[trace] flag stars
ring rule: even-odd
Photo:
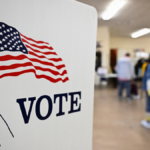
[[[0,41],[0,44],[2,44],[2,41]]]
[[[7,48],[7,45],[5,45],[3,46]]]
[[[2,31],[1,33],[0,31],[0,35],[3,35]]]
[[[7,29],[7,32],[9,32],[9,29]]]
[[[8,39],[6,35],[5,39]]]
[[[11,46],[9,49],[10,50],[12,50]]]
[[[10,28],[10,31],[12,31],[12,28]]]
[[[5,27],[4,23],[2,26],[3,27]]]
[[[6,33],[5,29],[4,32],[5,33]]]
[[[1,50],[4,50],[3,46],[2,48],[1,46]]]
[[[10,45],[10,43],[7,44]]]
[[[1,40],[4,41],[5,41],[5,39]]]

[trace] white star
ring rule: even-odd
[[[10,45],[10,43],[7,44]]]
[[[6,30],[9,32],[9,29]]]
[[[1,50],[4,50],[3,46],[2,48],[1,46]]]
[[[11,46],[9,49],[12,50]]]
[[[23,50],[23,52],[26,52],[26,50]]]
[[[7,48],[7,45],[3,46]]]
[[[20,41],[17,42],[20,43]]]
[[[12,42],[11,39],[10,42]]]
[[[5,41],[5,39],[2,40]]]
[[[5,33],[6,33],[5,29],[4,32]]]
[[[13,38],[16,39],[16,37]]]
[[[10,35],[13,36],[13,34]]]
[[[6,37],[5,35],[5,39],[9,39]]]
[[[17,50],[20,50],[20,48],[17,48]]]
[[[0,31],[0,35],[3,35],[2,31],[1,33]]]
[[[12,31],[12,28],[9,29]]]
[[[11,47],[16,47],[14,45]]]
[[[13,34],[15,35],[17,33],[14,32]]]
[[[21,44],[20,47],[23,47]]]
[[[5,27],[4,23],[2,26]]]
[[[0,41],[0,44],[2,44],[2,41]]]
[[[1,25],[0,28],[1,30]]]

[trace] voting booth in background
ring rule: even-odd
[[[97,21],[97,15],[95,9],[92,7],[73,0],[21,0],[6,0],[0,2],[0,150],[92,150],[93,103],[94,95],[94,77],[95,55],[95,48]]]

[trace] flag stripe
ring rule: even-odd
[[[14,56],[16,57],[9,55],[5,55],[7,56],[3,56],[1,57],[0,55],[0,60],[3,61],[14,60],[18,60],[29,59],[31,61],[40,63],[44,65],[53,66],[57,68],[58,69],[60,69],[66,66],[64,64],[56,66],[52,63],[50,62],[45,62],[35,58],[29,58],[25,55]]]
[[[7,73],[0,75],[0,79],[1,78],[9,76],[18,76],[22,74],[33,72],[35,74],[36,78],[41,79],[39,78],[44,78],[54,83],[59,82],[60,81],[65,82],[70,79],[67,77],[65,79],[59,78],[55,79],[50,77],[51,76],[47,76],[43,74],[44,75],[37,75],[35,70],[33,69],[27,69],[29,70],[18,71],[20,72],[15,72]]]
[[[42,52],[36,49],[34,49],[30,46],[25,44],[26,47],[34,51],[35,52],[47,55],[54,54],[52,55],[57,55],[56,52],[49,52],[51,51],[46,52]]]
[[[37,48],[44,49],[54,50],[53,49],[52,47],[44,46],[37,45],[29,43],[29,42],[24,39],[22,39],[22,43],[23,42],[27,43]]]
[[[32,39],[27,37],[20,33],[20,35],[28,40],[32,41],[36,43],[41,44],[46,43],[44,44],[49,44],[49,43],[41,41],[36,41]]]
[[[31,51],[30,50],[29,54],[35,56],[39,58],[45,58],[52,61],[57,62],[62,61],[62,59],[60,58],[51,58],[49,59],[44,56],[45,55],[40,56]]]
[[[4,70],[15,69],[21,67],[33,66],[36,70],[46,71],[51,73],[56,76],[59,75],[63,76],[63,75],[67,74],[67,71],[65,70],[61,73],[60,73],[57,71],[51,70],[53,69],[45,68],[41,68],[43,67],[33,65],[31,62],[27,62],[23,64],[13,64],[9,66],[0,66],[0,70]]]

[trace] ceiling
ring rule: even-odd
[[[110,35],[114,37],[130,37],[131,33],[132,33],[142,28],[150,28],[150,0],[127,0],[127,2],[123,8],[119,10],[117,14],[112,18],[110,20],[106,21],[103,20],[99,17],[98,21],[98,25],[101,26],[108,26],[110,29]],[[104,12],[109,4],[110,4],[112,0],[76,0],[81,2],[92,6],[96,8],[99,16]],[[150,37],[150,34],[146,34],[148,35],[142,36],[145,37]]]

